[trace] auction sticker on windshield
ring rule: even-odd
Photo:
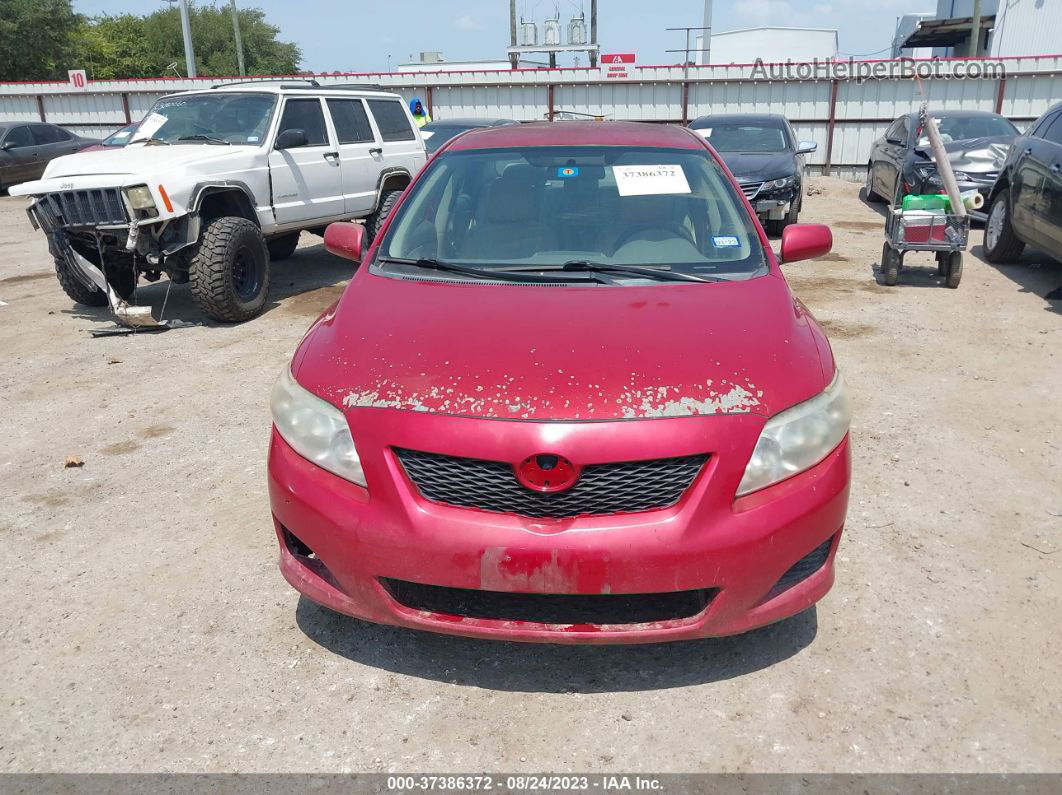
[[[664,194],[687,194],[691,191],[681,165],[618,165],[612,167],[618,191],[620,196],[630,196]]]
[[[156,112],[150,114],[139,126],[136,132],[137,136],[136,140],[140,140],[145,138],[149,138],[163,126],[169,119],[165,116]]]

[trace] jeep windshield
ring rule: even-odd
[[[610,284],[651,279],[655,270],[701,278],[653,280],[682,283],[745,279],[768,273],[757,231],[729,180],[707,152],[673,149],[596,147],[549,147],[443,152],[417,182],[388,229],[373,267],[374,273],[475,280],[470,268],[501,280],[525,281],[528,274],[540,271],[558,282]]]
[[[275,95],[259,93],[212,92],[203,94],[183,95],[160,99],[137,128],[131,143],[200,144],[261,145],[265,140],[276,99]]]

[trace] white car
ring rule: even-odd
[[[321,232],[332,221],[363,218],[371,241],[400,194],[426,160],[424,143],[400,95],[364,87],[322,87],[314,81],[248,81],[170,95],[158,100],[124,149],[76,154],[52,160],[41,179],[10,188],[11,195],[31,195],[30,221],[47,235],[59,282],[75,303],[106,306],[108,296],[86,276],[80,260],[102,270],[114,292],[127,299],[141,276],[154,281],[164,272],[175,283],[189,282],[196,304],[211,319],[233,323],[259,315],[268,299],[271,260],[292,256],[302,230]]]

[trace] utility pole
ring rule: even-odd
[[[517,32],[516,9],[516,0],[510,0],[510,38],[511,42],[510,46],[514,48],[517,46]],[[512,70],[517,69],[519,60],[519,54],[515,53],[510,53],[509,57]]]
[[[246,76],[245,61],[237,8],[234,0],[230,0],[230,7],[233,24],[236,50],[239,74],[241,76]]]
[[[598,44],[597,31],[597,0],[591,0],[591,23],[590,42],[593,46]],[[590,68],[597,68],[598,49],[592,49],[589,54]]]
[[[194,52],[192,41],[190,24],[187,0],[179,0],[179,5],[186,62],[186,71],[188,77],[193,78],[197,76]]]
[[[980,49],[981,27],[981,9],[982,5],[981,0],[974,0],[973,5],[973,12],[971,20],[971,27],[968,53],[968,57],[973,58],[978,57]]]
[[[713,0],[705,0],[704,5],[704,13],[702,27],[702,37],[703,43],[702,50],[703,54],[700,62],[705,65],[710,64],[711,37],[713,6]]]

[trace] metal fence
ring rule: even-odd
[[[606,80],[598,69],[548,69],[456,72],[313,75],[321,84],[369,83],[393,90],[408,99],[419,95],[435,119],[463,116],[495,116],[527,121],[552,119],[566,111],[603,116],[608,119],[684,123],[702,114],[730,112],[773,112],[786,114],[802,140],[815,140],[820,147],[808,160],[814,170],[846,176],[861,175],[871,144],[894,118],[917,108],[924,94],[936,109],[976,109],[999,112],[1023,128],[1062,96],[1062,55],[998,59],[984,64],[1003,66],[992,79],[959,79],[955,76],[970,62],[958,59],[935,62],[938,76],[920,80],[897,77],[833,77],[819,63],[808,77],[770,79],[758,65],[638,67],[627,80]],[[44,120],[82,134],[98,138],[145,115],[154,100],[167,93],[200,88],[241,78],[165,78],[142,80],[90,81],[83,90],[66,83],[0,83],[0,123]],[[849,64],[851,74],[871,68],[898,69],[901,62],[869,61]]]

